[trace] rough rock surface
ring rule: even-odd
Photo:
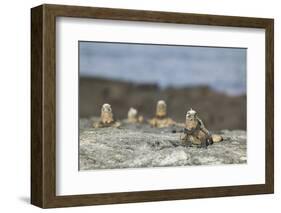
[[[146,124],[127,124],[123,122],[122,126],[118,128],[111,127],[103,128],[92,128],[91,125],[97,119],[80,119],[80,170],[102,169],[133,168],[153,167],[176,166],[209,165],[234,164],[239,164],[247,162],[246,150],[247,146],[246,139],[246,132],[241,130],[223,130],[217,133],[222,135],[225,140],[222,142],[213,144],[206,149],[194,147],[185,147],[181,144],[180,137],[182,133],[181,128],[172,127],[166,128],[152,128]]]

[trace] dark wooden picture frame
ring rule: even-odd
[[[31,120],[31,203],[37,206],[45,208],[90,205],[124,203],[171,200],[228,196],[246,195],[274,193],[274,19],[208,15],[133,10],[55,5],[42,5],[31,9]],[[265,184],[251,185],[244,185],[213,187],[204,188],[182,189],[113,193],[79,195],[59,196],[56,195],[56,78],[56,17],[69,17],[102,19],[136,21],[202,25],[259,28],[265,29],[266,39],[265,43],[266,45],[266,117],[266,145],[265,154],[266,158],[265,179]]]

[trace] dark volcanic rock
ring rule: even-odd
[[[242,129],[246,130],[246,95],[238,96],[231,96],[212,90],[206,86],[179,88],[170,88],[162,89],[153,84],[139,85],[121,81],[112,81],[108,79],[88,78],[80,78],[79,83],[79,112],[80,118],[86,118],[90,116],[99,116],[100,114],[101,106],[105,103],[109,103],[112,107],[116,119],[126,119],[129,108],[133,107],[137,109],[140,115],[143,115],[146,119],[154,116],[156,104],[158,100],[162,99],[166,101],[168,108],[168,115],[174,120],[178,122],[184,122],[186,111],[191,108],[195,109],[198,112],[206,127],[212,130],[231,129]]]
[[[168,166],[181,166],[204,165],[237,164],[246,163],[247,160],[246,155],[246,132],[241,130],[232,130],[234,131],[224,130],[216,133],[223,135],[224,141],[222,142],[213,144],[206,149],[194,147],[183,147],[180,140],[181,129],[172,127],[160,129],[152,128],[146,124],[124,124],[119,128],[107,127],[109,128],[91,128],[92,122],[97,119],[80,119],[80,170],[102,169],[125,168],[159,167]]]

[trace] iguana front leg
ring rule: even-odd
[[[193,146],[192,145],[192,141],[190,137],[191,137],[188,133],[187,129],[185,127],[184,132],[184,136],[185,137],[181,138],[184,144],[184,146],[189,147]]]
[[[189,139],[191,138],[187,136],[187,140],[185,142],[185,146],[188,147],[192,147],[192,140]]]

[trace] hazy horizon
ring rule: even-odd
[[[81,77],[94,77],[131,82],[140,84],[145,83],[157,84],[160,88],[175,87],[208,86],[212,89],[232,95],[246,94],[246,56],[247,50],[243,48],[202,47],[188,46],[155,45],[141,44],[115,43],[93,42],[79,42],[79,71]]]

